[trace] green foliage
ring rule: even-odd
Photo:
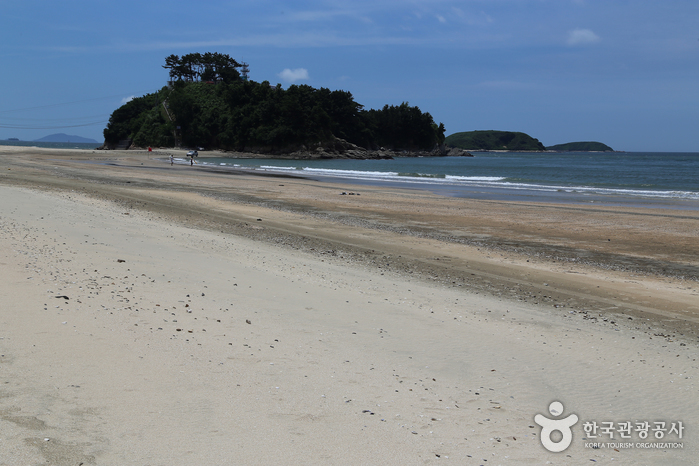
[[[444,141],[444,124],[436,125],[430,114],[404,103],[399,106],[386,106],[380,110],[366,110],[354,100],[350,92],[323,88],[317,89],[307,85],[293,85],[285,90],[279,85],[273,88],[267,80],[261,83],[236,79],[230,82],[222,81],[215,85],[201,82],[176,81],[171,89],[165,88],[158,92],[134,99],[113,112],[105,132],[105,143],[114,144],[123,139],[131,139],[141,147],[174,145],[174,128],[179,126],[178,135],[183,145],[234,150],[258,149],[274,151],[296,150],[302,146],[311,147],[330,141],[337,137],[362,147],[416,150],[430,150]],[[174,122],[170,122],[163,108],[165,101]],[[176,63],[176,55],[165,60]]]
[[[365,117],[368,122],[368,126],[374,130],[375,140],[381,146],[393,149],[429,149],[438,144],[443,136],[443,131],[440,136],[440,127],[436,126],[430,113],[422,113],[418,107],[410,107],[406,101],[399,106],[385,106],[380,110],[368,110]]]
[[[157,106],[143,114],[140,126],[133,137],[133,144],[140,147],[154,146],[158,147],[163,146],[171,146],[174,142],[174,137],[172,132],[173,126],[166,121]]]
[[[166,90],[164,89],[156,93],[134,98],[113,112],[103,133],[107,144],[115,144],[124,139],[135,139],[138,134],[141,141],[148,141],[152,145],[162,145],[155,142],[165,142],[167,135],[163,137],[160,133],[167,130],[168,125],[160,112],[159,107],[165,99]]]
[[[541,142],[524,133],[518,132],[496,131],[490,130],[488,131],[476,131],[455,133],[447,137],[444,142],[450,146],[468,150],[500,150],[523,151],[543,151],[546,149]]]
[[[599,142],[589,141],[583,142],[574,142],[563,144],[556,145],[547,147],[547,150],[562,151],[577,151],[581,152],[592,151],[597,151],[601,152],[608,151],[614,151],[611,147]]]
[[[236,60],[225,54],[207,52],[203,54],[197,53],[188,54],[181,57],[174,55],[166,56],[164,68],[170,70],[169,74],[172,79],[182,80],[191,82],[195,81],[216,82],[231,82],[237,80],[240,75],[236,68],[242,67]]]

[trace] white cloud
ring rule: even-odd
[[[439,22],[444,23],[446,23],[447,22],[445,18],[444,17],[440,15],[436,15],[436,19],[437,18]]]
[[[122,97],[121,104],[123,105],[129,102],[135,98],[134,94],[133,96],[132,94],[131,96],[123,98]]]
[[[582,45],[595,43],[600,41],[600,37],[592,31],[588,29],[582,29],[578,28],[568,32],[567,44],[573,46],[578,45]]]
[[[284,81],[292,83],[299,80],[305,80],[309,79],[309,75],[307,70],[303,68],[299,68],[292,70],[287,68],[277,75]]]

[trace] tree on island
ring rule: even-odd
[[[165,65],[162,67],[170,70],[169,73],[171,79],[183,80],[189,82],[203,81],[208,82],[231,82],[240,78],[240,73],[236,70],[242,66],[242,65],[228,55],[224,54],[207,52],[203,54],[197,53],[188,54],[181,57],[173,54],[165,58]]]

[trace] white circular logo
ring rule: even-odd
[[[540,438],[543,446],[548,450],[552,452],[559,452],[563,451],[569,447],[572,441],[572,433],[571,428],[578,420],[577,415],[572,414],[565,418],[559,419],[550,419],[538,413],[534,419],[536,423],[542,427]],[[564,409],[562,403],[555,401],[549,405],[549,412],[552,416],[557,417],[562,416]],[[551,434],[555,431],[559,431],[562,436],[561,440],[557,442],[551,441]]]

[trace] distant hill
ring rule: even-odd
[[[546,150],[543,144],[536,139],[522,132],[514,132],[490,130],[484,131],[475,131],[455,133],[445,138],[445,144],[449,146],[460,148],[466,150],[498,150],[521,151],[542,151]]]
[[[64,133],[58,133],[49,135],[39,139],[34,140],[34,142],[60,142],[83,143],[100,143],[94,139],[88,138],[84,138],[79,136],[73,135],[68,135]]]
[[[603,152],[610,151],[614,151],[612,148],[602,143],[593,141],[587,141],[585,142],[574,142],[549,146],[545,149],[556,151],[578,151],[582,152],[587,151],[598,151]]]

